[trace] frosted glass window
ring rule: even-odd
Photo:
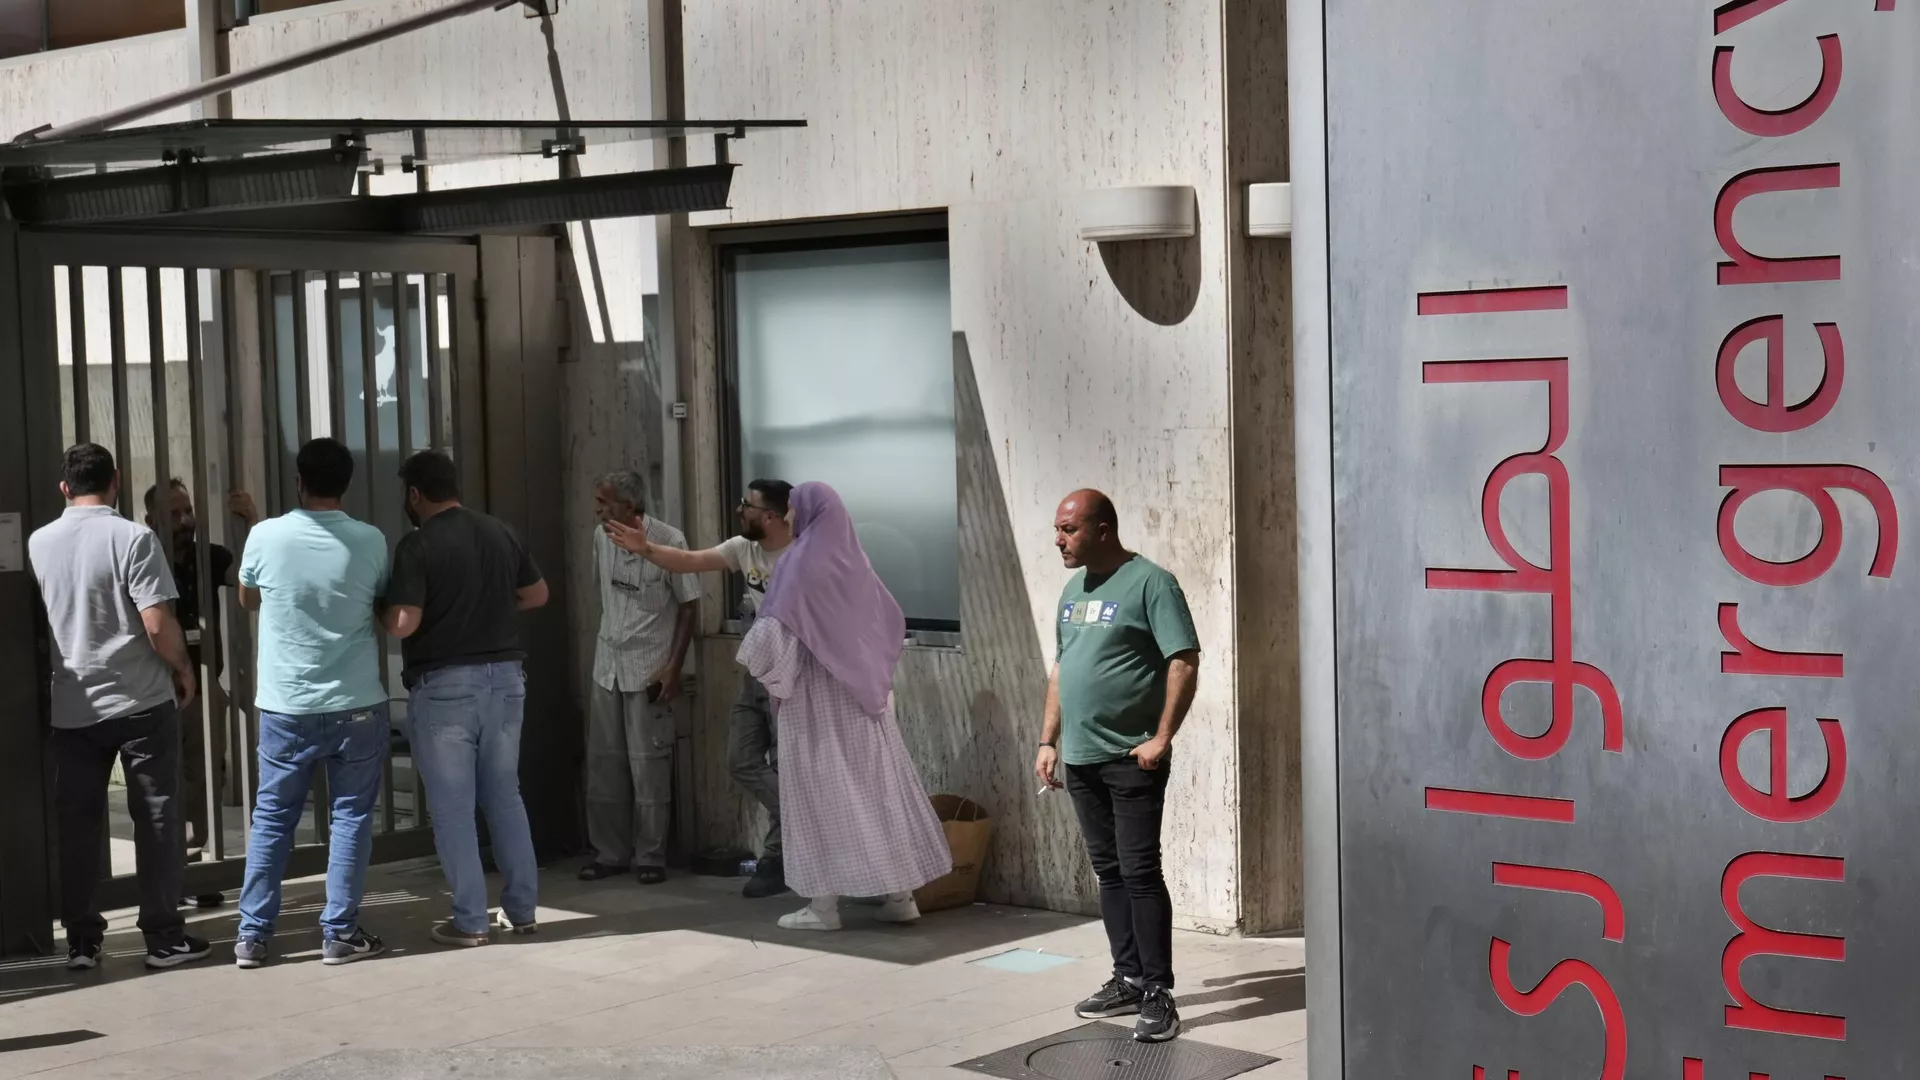
[[[957,493],[952,336],[947,243],[937,242],[737,254],[733,260],[732,286],[741,486],[755,478],[826,482],[840,491],[855,520],[863,546],[913,626],[930,630],[959,626]]]

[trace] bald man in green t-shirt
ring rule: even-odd
[[[1126,549],[1119,539],[1117,515],[1110,498],[1096,491],[1082,489],[1061,502],[1055,519],[1056,544],[1067,567],[1080,570],[1064,589],[1056,613],[1056,654],[1035,770],[1044,785],[1069,789],[1099,885],[1101,908],[1114,962],[1113,979],[1075,1009],[1083,1019],[1139,1014],[1133,1038],[1147,1043],[1175,1038],[1181,1028],[1173,996],[1171,903],[1161,867],[1161,834],[1172,742],[1191,705],[1197,684],[1199,643],[1183,592],[1174,575]]]

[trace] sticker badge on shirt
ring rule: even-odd
[[[1113,623],[1118,614],[1119,604],[1112,602],[1090,601],[1080,601],[1064,605],[1061,620],[1063,624],[1074,625],[1109,625]]]

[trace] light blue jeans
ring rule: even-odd
[[[258,759],[259,779],[240,906],[240,934],[266,938],[272,935],[282,902],[282,879],[316,770],[324,766],[331,800],[329,859],[325,906],[319,923],[326,938],[345,939],[356,931],[373,836],[372,814],[377,800],[389,743],[389,710],[384,702],[367,709],[306,715],[261,712]]]
[[[525,678],[520,662],[449,666],[430,670],[410,680],[408,731],[415,767],[420,771],[431,816],[436,848],[452,893],[454,927],[465,933],[485,933],[489,928],[488,887],[481,859],[475,816],[477,806],[486,815],[494,859],[503,877],[501,904],[509,920],[517,924],[535,921],[538,891],[538,868],[518,775],[520,742],[525,700]]]

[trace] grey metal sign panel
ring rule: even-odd
[[[1920,1075],[1920,934],[1909,911],[1920,887],[1920,554],[1912,538],[1920,499],[1920,62],[1919,0],[1360,0],[1324,2],[1325,304],[1330,353],[1334,676],[1336,680],[1340,1051],[1348,1078],[1864,1078]]]

